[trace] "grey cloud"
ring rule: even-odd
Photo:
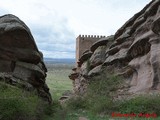
[[[48,54],[50,52],[49,51],[53,53],[61,53],[68,52],[70,54],[75,54],[75,36],[73,32],[67,25],[67,21],[63,20],[62,19],[63,23],[59,24],[58,29],[57,26],[51,25],[45,25],[32,24],[31,27],[31,31],[34,37],[38,47],[41,51],[45,51],[44,54]],[[46,52],[47,50],[48,52]]]

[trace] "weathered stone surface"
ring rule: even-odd
[[[129,66],[130,66],[136,71],[134,72],[133,73],[132,79],[130,85],[131,85],[130,92],[134,92],[149,91],[149,90],[151,87],[153,83],[151,76],[152,77],[151,73],[152,74],[150,67],[151,69],[151,67],[149,63],[149,58],[150,54],[148,54],[142,57],[138,57],[134,59],[131,62],[130,60]],[[145,73],[144,71],[145,69]]]
[[[77,70],[76,66],[75,68],[72,68],[72,71],[76,71]]]
[[[158,87],[160,79],[158,74],[159,66],[159,56],[158,58],[159,52],[159,31],[160,29],[158,17],[160,14],[159,10],[160,8],[160,2],[159,0],[155,0],[155,1],[150,2],[145,8],[134,16],[128,21],[116,32],[115,37],[116,41],[112,47],[110,48],[112,49],[107,51],[108,55],[104,64],[108,65],[112,64],[116,64],[117,62],[123,66],[129,66],[132,68],[132,72],[130,72],[130,74],[127,79],[131,80],[130,84],[131,86],[129,92],[137,93],[138,92],[148,92],[152,89],[158,90]],[[127,41],[133,41],[125,47],[125,49],[123,44],[129,42]]]
[[[125,62],[126,59],[127,61],[127,50],[125,49],[120,49],[120,51],[115,54],[111,56],[108,56],[104,62],[104,65],[111,65],[117,62]]]
[[[89,71],[88,76],[91,77],[95,76],[100,74],[102,70],[102,65],[98,65],[100,66],[97,66],[91,70]]]
[[[71,73],[69,76],[69,77],[71,80],[75,80],[79,75],[79,73],[74,72],[76,73]]]
[[[89,120],[85,117],[79,117],[78,120]]]
[[[93,52],[100,46],[106,45],[109,41],[112,41],[114,36],[112,35],[104,38],[102,38],[100,39],[91,46],[90,50]]]
[[[43,55],[38,49],[35,42],[33,37],[28,27],[17,17],[13,15],[9,14],[10,15],[5,15],[0,17],[0,59],[1,57],[0,64],[0,72],[2,73],[6,73],[10,75],[10,77],[6,77],[5,79],[9,79],[11,83],[18,84],[24,87],[27,87],[24,89],[28,89],[33,88],[37,89],[38,94],[47,101],[50,102],[52,101],[50,95],[49,90],[45,82],[45,79],[47,70],[43,61]]]
[[[90,68],[93,69],[88,72],[88,76],[93,76],[94,78],[94,72],[95,74],[100,73],[101,69],[102,69],[99,65],[103,64],[103,67],[110,68],[115,74],[123,76],[126,81],[129,81],[129,87],[128,91],[130,94],[143,93],[153,92],[153,90],[156,92],[160,92],[160,74],[159,76],[160,70],[160,27],[160,0],[152,0],[151,2],[144,7],[141,11],[136,14],[130,19],[115,33],[113,42],[112,43],[109,47],[109,49],[107,45],[108,45],[107,40],[105,41],[99,41],[93,44],[91,48],[91,50],[93,53],[90,59]],[[80,81],[83,77],[83,81],[87,81],[87,79],[82,76],[81,78],[80,75],[77,79],[77,82],[79,78],[79,87],[80,87],[85,84]],[[106,50],[105,51],[98,46],[107,46]],[[81,88],[75,90],[79,91]],[[85,71],[85,69],[82,70]],[[114,66],[112,67],[109,66]],[[124,70],[122,69],[125,68]]]
[[[86,53],[82,55],[80,59],[78,60],[82,63],[90,58],[93,53],[89,51],[89,52]]]
[[[101,64],[103,64],[104,60],[105,62],[106,57],[105,53],[107,48],[107,46],[99,46],[94,52],[90,59],[90,64],[91,68],[93,68]]]
[[[91,51],[89,50],[85,50],[82,55],[86,53],[89,53]]]
[[[82,95],[86,92],[87,87],[88,83],[88,80],[82,76],[80,76],[74,80],[73,83],[73,90],[75,94]]]
[[[90,64],[89,60],[87,61],[85,61],[82,65],[80,69],[80,73],[78,74],[80,74],[84,77],[88,76],[88,73],[90,69]]]
[[[114,55],[116,53],[120,50],[120,47],[116,47],[118,46],[114,47],[110,49],[109,48],[106,52],[106,54],[110,55]]]
[[[14,68],[15,64],[13,61],[5,60],[1,59],[0,62],[0,72],[12,72]]]

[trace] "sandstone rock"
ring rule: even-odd
[[[100,66],[97,66],[91,70],[89,71],[88,76],[93,77],[100,74],[102,70],[102,65],[98,65]]]
[[[77,120],[89,120],[85,117],[79,117],[79,119]]]
[[[104,64],[108,65],[113,64],[119,63],[123,66],[128,66],[128,65],[132,68],[132,72],[127,71],[132,74],[128,76],[127,80],[131,81],[130,85],[131,85],[129,92],[135,92],[133,93],[144,92],[148,92],[152,89],[158,90],[157,88],[159,84],[160,79],[158,76],[159,60],[158,56],[159,52],[159,19],[160,11],[159,13],[160,5],[160,1],[158,0],[153,1],[149,3],[146,7],[134,16],[128,21],[116,32],[115,36],[116,42],[115,41],[113,46],[112,44],[111,54],[108,54],[108,55]],[[121,44],[127,43],[129,41],[133,41],[124,48],[124,45]],[[128,35],[125,34],[127,33]],[[112,51],[113,48],[113,53]]]
[[[27,87],[27,89],[33,88],[37,89],[38,94],[47,101],[51,103],[51,96],[49,92],[49,90],[45,82],[45,79],[47,70],[43,61],[43,55],[38,49],[35,42],[33,37],[28,27],[17,17],[13,15],[9,14],[10,15],[5,15],[0,17],[0,59],[1,57],[0,64],[0,72],[10,74],[11,77],[7,77],[4,79],[8,79],[13,82],[10,83],[18,84],[21,86]]]
[[[82,63],[90,58],[93,53],[89,51],[89,52],[86,53],[82,55],[80,59],[78,60]]]
[[[81,66],[83,62],[77,61],[77,67],[81,67]]]
[[[93,52],[100,46],[103,46],[107,44],[108,42],[113,40],[113,36],[112,35],[105,38],[102,38],[96,42],[91,46],[90,50]]]
[[[103,65],[110,65],[114,64],[118,62],[124,62],[128,60],[127,55],[127,51],[128,53],[127,49],[120,49],[120,51],[115,54],[111,56],[108,56],[104,62]]]
[[[79,75],[79,73],[71,73],[69,76],[69,77],[71,80],[75,80]]]
[[[77,70],[76,66],[75,68],[72,68],[72,71],[76,71]]]
[[[15,66],[15,62],[7,60],[5,60],[1,59],[0,62],[0,72],[12,72]]]
[[[93,68],[101,64],[103,64],[103,62],[104,62],[106,58],[105,54],[107,47],[108,46],[99,46],[94,52],[90,59],[90,67]]]
[[[106,54],[110,55],[114,55],[116,53],[120,50],[120,48],[116,46],[117,47],[114,47],[110,49],[109,48],[106,52]]]
[[[73,90],[75,94],[79,95],[83,95],[86,91],[88,83],[88,80],[82,76],[80,76],[74,80],[73,83]]]
[[[85,50],[82,55],[86,53],[89,53],[91,51],[89,50]]]
[[[88,75],[91,76],[98,73],[99,74],[102,68],[97,65],[101,65],[104,67],[108,68],[116,74],[124,77],[124,78],[129,84],[129,89],[127,89],[130,94],[131,95],[139,93],[147,93],[155,91],[159,93],[160,87],[160,74],[159,76],[160,70],[160,33],[160,0],[153,0],[144,7],[141,11],[136,14],[130,19],[116,32],[114,36],[114,40],[112,40],[112,44],[108,47],[108,42],[106,38],[101,39],[92,45],[91,50],[93,53],[90,59],[90,69]],[[77,92],[85,91],[87,78],[82,75],[75,80],[79,81],[78,86]],[[86,69],[83,65],[83,70],[78,74],[82,74]],[[106,48],[100,49],[105,46]],[[77,87],[75,83],[75,88]],[[119,91],[124,91],[123,89]]]

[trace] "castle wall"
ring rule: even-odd
[[[90,49],[91,45],[101,38],[106,37],[104,36],[99,36],[93,35],[95,36],[91,35],[79,35],[76,39],[76,62],[80,61],[79,60],[79,59],[85,51]]]

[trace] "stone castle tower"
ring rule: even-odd
[[[76,64],[79,60],[79,59],[85,51],[90,49],[91,45],[101,38],[104,38],[106,36],[93,35],[95,36],[91,35],[79,35],[76,39]]]

